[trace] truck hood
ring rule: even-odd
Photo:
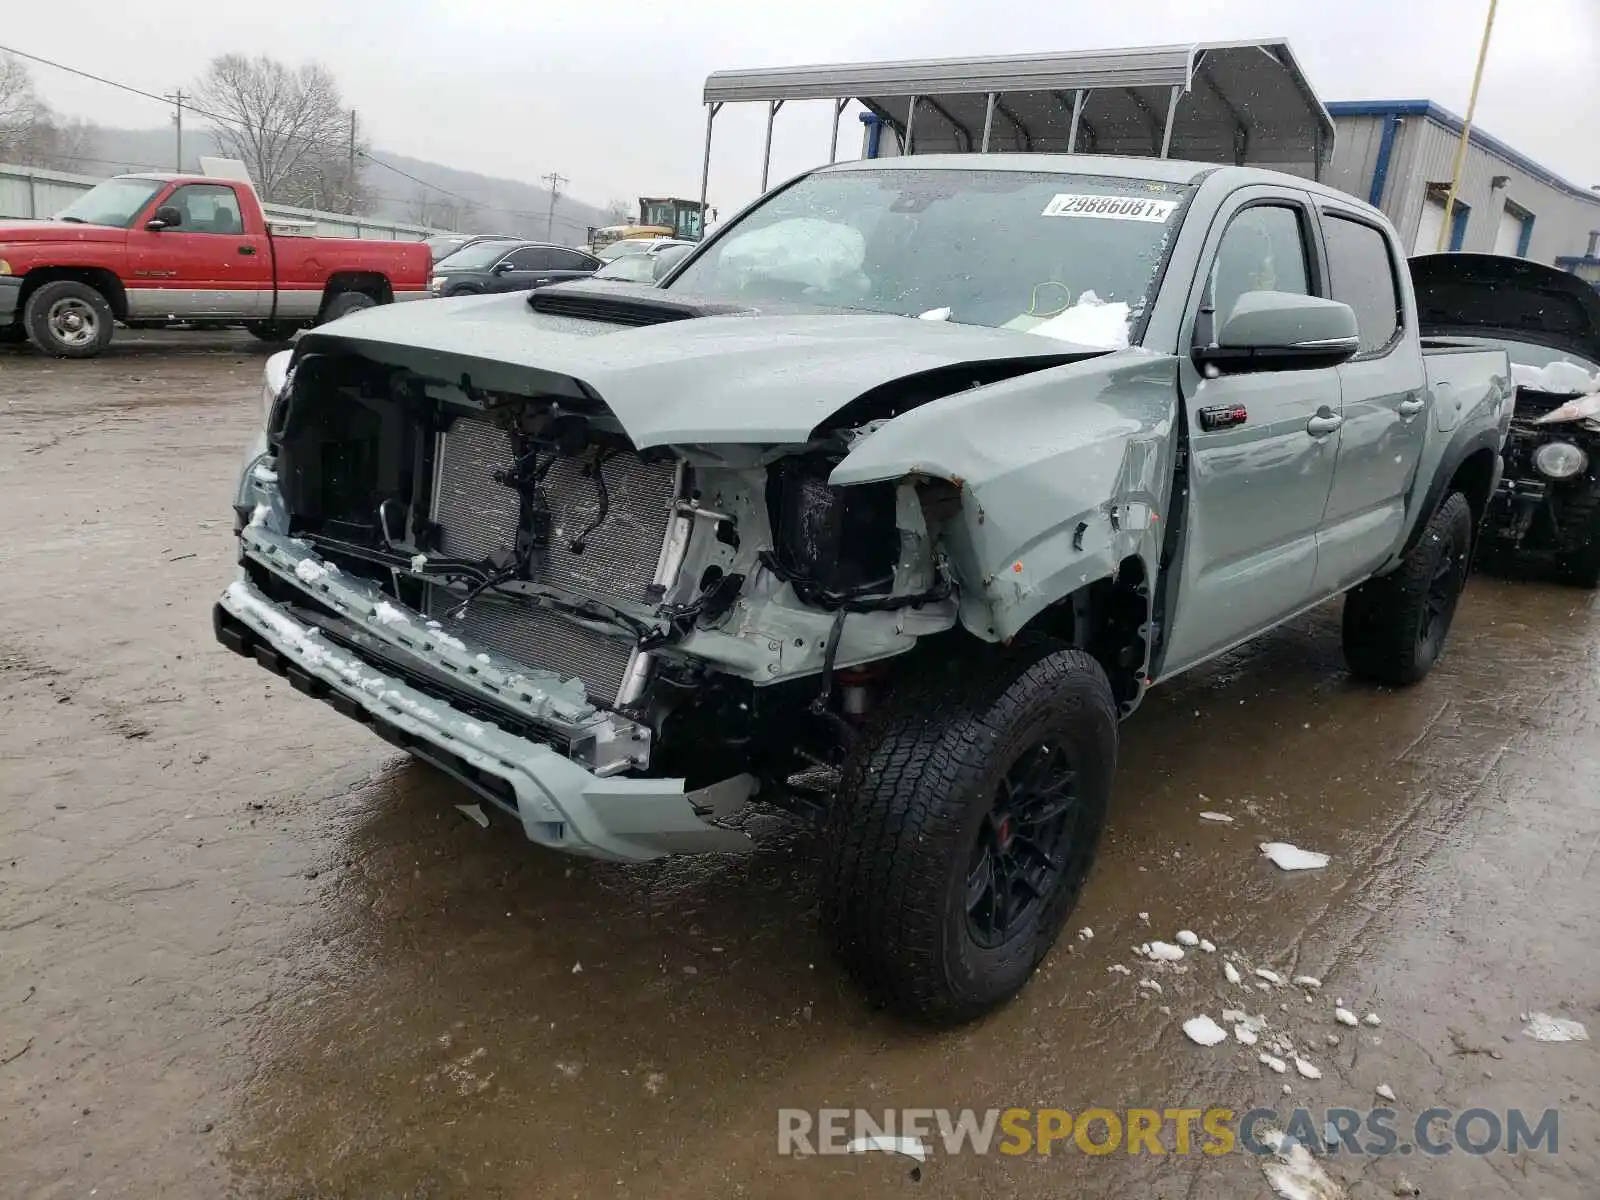
[[[122,242],[127,238],[128,230],[120,228],[50,220],[40,221],[0,221],[0,245],[39,242]]]
[[[526,294],[507,294],[376,307],[352,315],[301,337],[296,356],[341,351],[456,383],[465,375],[476,390],[601,399],[639,449],[668,444],[798,444],[857,396],[897,381],[958,367],[1005,364],[1015,376],[1108,352],[1032,334],[883,315],[744,310],[710,304],[700,310],[722,312],[643,325],[531,311]],[[661,298],[661,291],[618,286],[605,296]]]
[[[1447,253],[1421,256],[1410,260],[1422,333],[1436,335],[1465,335],[1540,345],[1600,363],[1600,292],[1578,276],[1538,263],[1502,255]]]

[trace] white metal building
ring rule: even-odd
[[[1329,103],[1337,132],[1334,155],[1323,180],[1381,207],[1414,254],[1437,250],[1445,221],[1445,206],[1463,119],[1427,100]],[[1596,244],[1600,239],[1600,191],[1570,183],[1476,127],[1471,131],[1466,161],[1444,249],[1514,255],[1584,273],[1585,259],[1600,267]]]

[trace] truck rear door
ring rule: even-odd
[[[248,232],[244,213],[255,209],[242,207],[234,183],[182,183],[157,198],[135,223],[128,241],[130,277],[127,281],[130,317],[254,319],[270,315],[272,304],[272,261],[264,230]],[[154,230],[147,227],[159,210],[178,218],[178,223]]]
[[[1429,423],[1429,393],[1414,311],[1408,311],[1403,284],[1404,260],[1383,226],[1358,208],[1322,201],[1318,215],[1325,244],[1331,298],[1351,306],[1357,317],[1360,347],[1355,357],[1339,367],[1344,421],[1340,431],[1334,482],[1318,543],[1317,593],[1330,594],[1368,575],[1400,543]]]

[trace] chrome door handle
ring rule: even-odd
[[[1399,414],[1404,417],[1411,417],[1421,412],[1425,406],[1425,400],[1420,398],[1412,398],[1400,402],[1397,406]]]
[[[1307,433],[1314,437],[1322,437],[1337,431],[1342,425],[1344,420],[1343,416],[1324,410],[1308,420],[1306,427]]]

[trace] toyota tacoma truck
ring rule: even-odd
[[[1438,254],[1413,259],[1411,267],[1423,321],[1455,338],[1492,341],[1508,350],[1516,393],[1512,424],[1504,451],[1505,471],[1486,518],[1478,562],[1495,570],[1537,570],[1590,590],[1600,586],[1600,292],[1581,278],[1547,265],[1499,255]]]
[[[298,329],[379,304],[426,297],[431,256],[424,244],[275,233],[250,184],[205,176],[138,174],[106,180],[71,203],[52,220],[0,222],[0,342],[32,341],[42,352],[65,358],[91,358],[110,344],[116,322],[138,328],[202,321],[240,322],[263,341],[286,340]]]
[[[1355,674],[1384,685],[1410,684],[1429,672],[1445,645],[1512,411],[1506,352],[1423,337],[1402,250],[1381,214],[1344,194],[1277,172],[1166,161],[1011,153],[870,160],[811,171],[760,199],[654,286],[591,282],[356,314],[268,362],[263,429],[235,495],[240,571],[213,611],[218,640],[451,776],[511,817],[537,845],[616,860],[749,847],[734,814],[757,799],[810,816],[821,827],[823,914],[847,967],[897,1011],[937,1024],[967,1020],[1017,992],[1056,938],[1084,883],[1107,817],[1122,719],[1152,687],[1342,593],[1344,651]]]

